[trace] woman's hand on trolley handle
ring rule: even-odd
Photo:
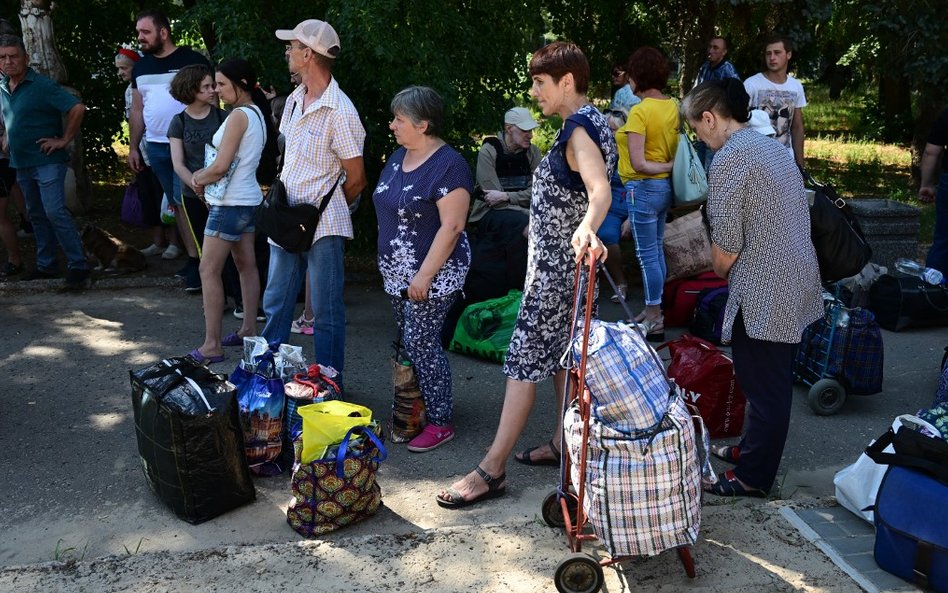
[[[584,255],[588,254],[589,258],[589,264],[593,265],[596,261],[605,262],[608,254],[605,246],[594,231],[585,223],[581,223],[573,235],[571,242],[575,252],[575,259],[576,263],[580,262]]]

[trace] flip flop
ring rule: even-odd
[[[223,347],[243,347],[243,338],[238,335],[236,331],[231,333],[222,339],[221,343]]]
[[[750,488],[745,488],[738,480],[732,470],[727,470],[718,476],[718,481],[713,485],[704,489],[704,491],[718,496],[727,497],[746,497],[765,498],[769,493],[760,489]]]
[[[496,477],[491,476],[479,466],[476,466],[474,470],[478,475],[488,486],[488,490],[484,493],[471,499],[464,499],[462,495],[454,488],[449,488],[446,492],[448,499],[443,498],[439,495],[435,497],[439,507],[451,509],[457,509],[473,505],[481,501],[496,498],[505,494],[506,490],[506,486],[504,483],[506,477],[505,473]]]
[[[196,348],[190,352],[189,355],[191,357],[199,364],[219,363],[224,361],[226,357],[222,354],[217,356],[205,356]]]
[[[556,447],[551,439],[547,444],[555,456],[555,459],[549,459],[545,458],[541,459],[533,460],[531,456],[532,452],[538,450],[541,446],[531,447],[515,455],[514,459],[518,462],[526,465],[535,466],[554,466],[559,467],[561,460],[561,454]]]
[[[713,456],[728,463],[735,464],[740,460],[740,448],[737,446],[722,446],[720,447],[712,447],[710,451]]]

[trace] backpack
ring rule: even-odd
[[[720,345],[726,305],[729,292],[727,286],[723,287],[702,289],[697,298],[697,304],[692,322],[689,328],[691,334],[714,344]]]

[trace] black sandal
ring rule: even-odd
[[[532,452],[538,450],[540,446],[531,447],[514,456],[516,461],[525,465],[534,466],[554,466],[559,467],[561,460],[561,453],[554,444],[552,438],[547,444],[556,459],[541,459],[533,460],[531,456]]]
[[[718,481],[713,485],[704,489],[704,491],[718,496],[727,497],[748,497],[763,498],[767,497],[768,492],[759,489],[751,488],[745,488],[736,477],[731,469],[718,475]]]
[[[720,447],[712,447],[710,451],[713,456],[728,463],[735,464],[740,460],[740,450],[739,446],[722,446]]]
[[[499,497],[505,494],[506,490],[506,485],[505,483],[506,473],[496,477],[491,476],[479,466],[476,466],[474,470],[478,475],[488,486],[488,490],[484,493],[471,499],[464,499],[462,495],[454,488],[450,488],[445,491],[448,498],[444,498],[440,495],[436,496],[437,504],[444,508],[457,509],[469,506],[477,503],[481,501]]]

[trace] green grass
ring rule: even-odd
[[[846,198],[890,198],[920,209],[920,223],[919,242],[926,243],[931,241],[934,225],[934,205],[919,202],[911,177],[912,156],[910,148],[904,145],[883,143],[867,139],[861,129],[861,122],[865,105],[864,95],[860,93],[845,94],[838,100],[830,100],[826,87],[807,83],[808,104],[804,111],[806,132],[805,157],[807,169],[820,182],[833,184]]]

